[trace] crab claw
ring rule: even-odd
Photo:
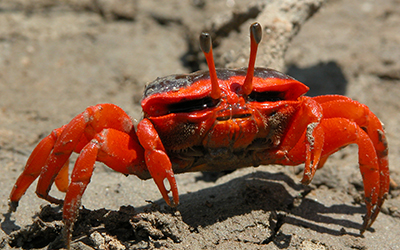
[[[137,133],[139,141],[145,150],[145,160],[147,168],[159,189],[164,199],[169,206],[177,206],[179,203],[179,198],[177,186],[173,171],[171,162],[160,139],[158,134],[153,125],[149,120],[145,118],[138,124]],[[165,180],[169,181],[170,191],[165,186]],[[167,193],[172,192],[173,201],[172,199],[172,203]]]

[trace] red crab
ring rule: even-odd
[[[347,145],[354,143],[358,145],[360,170],[363,178],[367,211],[361,233],[374,222],[387,195],[389,187],[388,150],[384,130],[380,121],[366,106],[344,96],[334,95],[311,97],[303,96],[309,88],[296,80],[272,69],[254,68],[257,48],[261,38],[261,27],[257,22],[250,26],[251,51],[248,68],[234,69],[216,69],[213,60],[210,34],[201,34],[200,43],[208,64],[209,71],[201,71],[185,75],[174,75],[158,78],[147,86],[141,103],[144,117],[138,124],[136,131],[130,118],[122,109],[112,104],[101,104],[89,107],[66,125],[54,130],[37,145],[28,160],[24,170],[16,182],[10,196],[10,209],[14,212],[21,197],[36,178],[40,176],[36,192],[38,196],[52,203],[63,204],[63,214],[68,244],[82,196],[92,176],[95,161],[103,162],[111,168],[126,175],[133,174],[142,179],[153,178],[166,202],[173,207],[179,203],[178,191],[174,174],[192,171],[219,171],[266,164],[296,165],[306,163],[302,183],[309,184],[317,169],[322,167],[330,155]],[[49,192],[54,181],[59,189],[67,192],[64,201],[50,196]],[[68,161],[72,151],[80,154],[72,171],[70,185],[68,179]],[[164,185],[165,180],[169,181],[170,191]],[[172,202],[167,196],[172,191]]]

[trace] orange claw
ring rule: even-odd
[[[327,159],[327,157],[322,157],[322,153],[324,148],[325,138],[324,128],[319,124],[313,124],[307,127],[305,142],[306,150],[306,157],[303,177],[301,181],[303,184],[308,185],[314,177],[317,168],[321,168]]]
[[[167,204],[171,206],[175,206],[179,204],[179,198],[177,186],[173,171],[171,162],[168,156],[165,151],[164,147],[160,139],[158,134],[153,125],[149,120],[145,118],[138,124],[137,133],[139,141],[145,150],[145,159],[148,170],[154,180]],[[166,190],[164,183],[165,178],[169,183],[171,190]],[[172,190],[173,201],[172,205],[168,194]]]

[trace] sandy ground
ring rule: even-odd
[[[140,101],[145,84],[159,76],[191,72],[206,67],[198,47],[197,37],[202,30],[210,30],[214,38],[216,62],[218,67],[242,67],[247,65],[249,24],[258,20],[267,32],[259,50],[257,65],[282,70],[311,87],[310,95],[337,93],[348,96],[366,104],[385,123],[390,149],[390,166],[393,183],[389,197],[372,228],[361,237],[359,233],[365,208],[362,196],[362,183],[357,162],[357,147],[351,145],[331,157],[323,169],[319,170],[310,186],[300,185],[302,167],[264,166],[239,170],[229,174],[188,173],[176,176],[179,188],[181,203],[175,210],[166,206],[152,180],[142,181],[134,176],[125,177],[98,163],[90,184],[83,198],[83,206],[74,231],[73,248],[78,249],[306,249],[398,249],[400,245],[400,190],[394,183],[400,184],[400,138],[399,134],[400,58],[400,2],[396,0],[379,1],[341,0],[321,1],[226,1],[194,0],[190,1],[68,0],[5,0],[0,2],[0,162],[3,171],[0,176],[1,248],[59,248],[62,224],[60,209],[36,197],[34,184],[22,199],[16,213],[8,214],[8,195],[34,146],[53,129],[64,124],[87,107],[99,103],[113,103],[119,105],[137,122],[141,117]],[[62,193],[52,189],[52,195],[62,197]]]

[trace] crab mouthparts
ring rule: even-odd
[[[251,117],[251,114],[247,113],[243,113],[245,114],[234,114],[222,116],[217,117],[216,120],[219,121],[226,121],[232,119],[242,119],[246,118]]]

